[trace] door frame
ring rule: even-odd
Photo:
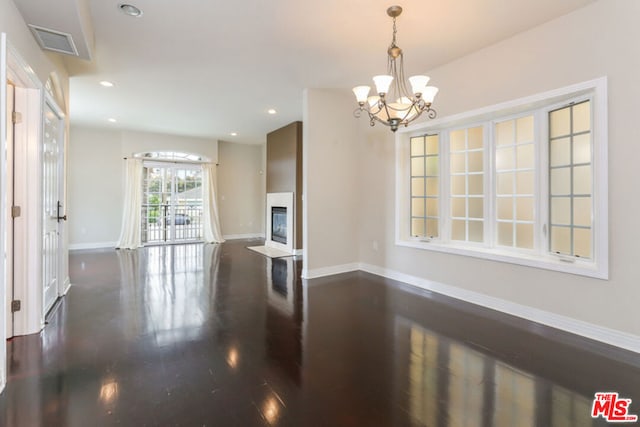
[[[14,276],[13,296],[6,293],[5,308],[8,308],[12,299],[21,300],[21,309],[13,314],[13,336],[25,335],[39,332],[44,326],[42,287],[42,169],[41,143],[43,127],[42,112],[45,91],[41,82],[33,70],[22,58],[18,51],[7,41],[6,52],[6,77],[16,86],[16,96],[15,109],[21,112],[24,128],[16,131],[14,136],[16,143],[14,147],[14,204],[21,207],[21,216],[14,219],[14,241],[13,254]],[[5,159],[2,158],[2,170],[6,171]],[[5,212],[8,207],[4,205],[7,201],[3,198],[2,207]],[[1,237],[3,243],[6,238],[4,227]],[[18,96],[20,91],[24,91],[23,96]],[[7,225],[9,221],[4,221],[3,227]]]

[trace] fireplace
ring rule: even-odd
[[[266,208],[265,246],[284,251],[290,254],[295,254],[294,245],[296,241],[294,219],[294,193],[291,192],[287,193],[267,193]]]
[[[279,206],[273,206],[271,209],[271,227],[272,225],[271,234],[271,239],[276,242],[281,243],[285,245],[287,244],[287,208]]]

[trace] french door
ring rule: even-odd
[[[200,241],[203,235],[202,226],[202,170],[200,165],[194,165],[175,163],[155,163],[147,162],[144,167],[142,218],[141,224],[142,230],[142,240],[144,244],[155,244],[189,242]]]
[[[67,219],[62,216],[61,188],[62,160],[63,120],[59,109],[52,100],[47,99],[44,104],[43,166],[43,245],[42,249],[43,263],[43,294],[44,314],[49,310],[58,297],[59,293],[59,279],[61,261],[60,256],[60,222]]]

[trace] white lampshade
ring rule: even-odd
[[[439,89],[436,87],[431,86],[427,86],[426,88],[425,86],[422,96],[423,98],[426,103],[432,103]]]
[[[370,90],[370,86],[358,86],[353,88],[353,91],[356,97],[358,103],[363,103],[367,101],[367,98]]]
[[[428,76],[418,75],[409,78],[409,81],[411,85],[413,94],[422,94],[430,79]]]
[[[373,77],[374,82],[376,86],[376,90],[378,94],[386,94],[388,91],[392,81],[393,81],[393,76],[389,75],[379,75]]]

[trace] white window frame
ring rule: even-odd
[[[401,246],[467,256],[604,279],[608,279],[608,146],[607,77],[596,79],[503,103],[423,123],[396,133],[396,245]],[[549,253],[548,141],[547,112],[572,101],[587,100],[591,100],[592,118],[592,142],[593,188],[592,259],[585,259]],[[536,143],[534,164],[537,175],[535,179],[534,250],[500,247],[496,245],[494,227],[495,208],[494,193],[488,188],[495,187],[493,126],[496,122],[525,114],[534,113]],[[485,235],[483,244],[474,244],[449,240],[449,143],[448,131],[456,129],[475,126],[480,123],[489,124],[485,129]],[[416,238],[410,236],[410,184],[409,180],[410,154],[410,138],[426,134],[439,134],[441,160],[440,175],[440,239]]]

